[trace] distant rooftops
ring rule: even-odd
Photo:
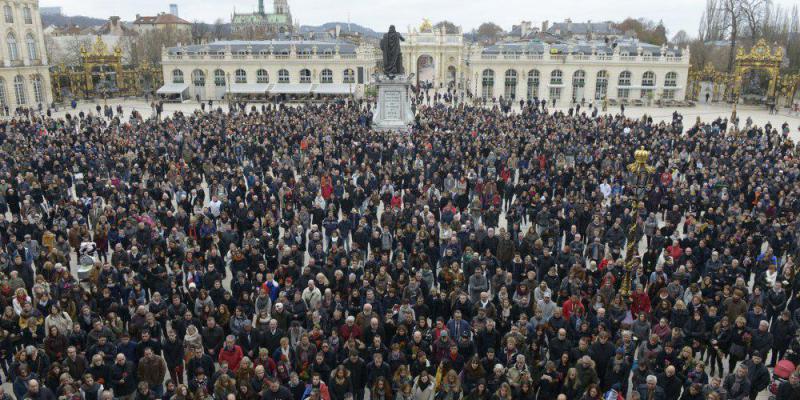
[[[547,30],[548,33],[555,34],[569,34],[567,33],[583,35],[590,33],[601,35],[620,35],[623,33],[613,27],[613,22],[609,21],[597,22],[572,22],[569,18],[563,22],[554,22]]]
[[[135,20],[132,24],[139,25],[158,25],[177,24],[181,24],[190,25],[191,23],[172,14],[162,13],[156,16],[143,16],[137,15]]]

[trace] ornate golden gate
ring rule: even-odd
[[[81,60],[79,65],[69,66],[63,63],[51,68],[51,74],[54,98],[58,101],[64,101],[67,97],[84,99],[93,98],[104,98],[112,96],[140,96],[162,85],[163,78],[160,69],[147,63],[138,66],[122,65],[122,51],[118,46],[110,51],[99,35],[94,44],[88,49],[81,47]]]
[[[761,39],[752,47],[749,53],[746,53],[743,48],[739,48],[736,56],[734,76],[735,77],[733,93],[734,99],[737,103],[741,95],[743,82],[742,81],[743,77],[749,73],[761,70],[766,72],[769,76],[769,82],[765,97],[766,102],[775,102],[781,63],[783,59],[783,50],[779,47],[773,52],[765,40]]]

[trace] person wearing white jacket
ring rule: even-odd
[[[412,400],[433,400],[435,395],[435,384],[432,377],[428,373],[426,370],[423,370],[418,377],[414,380],[414,384],[412,390]]]

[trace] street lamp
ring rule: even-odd
[[[634,267],[639,265],[638,252],[638,245],[642,234],[639,228],[640,219],[638,214],[638,210],[648,188],[648,186],[655,171],[654,167],[647,164],[650,152],[641,147],[633,153],[635,161],[627,166],[627,180],[629,187],[633,190],[632,212],[634,220],[627,233],[627,240],[625,257],[624,262],[624,275],[619,292],[626,301],[631,302],[632,288],[632,274]]]

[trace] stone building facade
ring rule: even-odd
[[[0,52],[0,103],[12,110],[19,106],[36,108],[40,104],[45,106],[52,101],[50,78],[48,68],[48,63],[41,20],[39,13],[39,0],[7,0],[0,2],[2,13],[0,17],[0,26],[2,30],[4,43]]]

